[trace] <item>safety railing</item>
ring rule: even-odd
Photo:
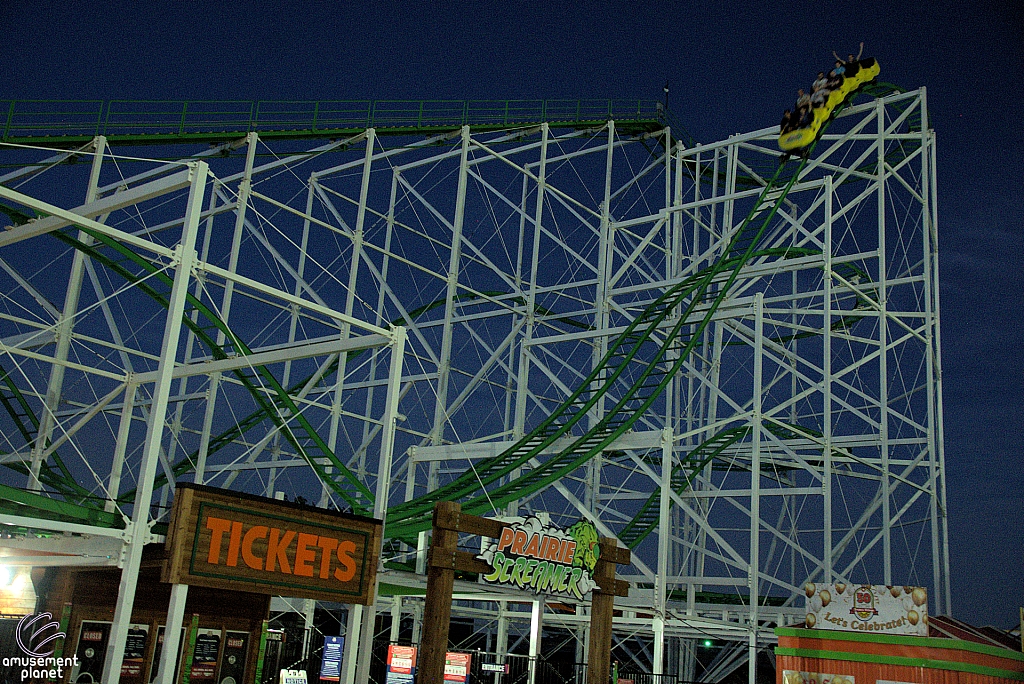
[[[655,100],[632,100],[556,99],[551,100],[341,100],[299,101],[267,100],[252,101],[82,100],[0,100],[0,139],[7,141],[29,138],[106,135],[144,138],[148,136],[166,137],[211,134],[259,132],[305,133],[313,134],[338,130],[374,128],[410,130],[470,126],[507,126],[545,122],[567,125],[612,120],[627,122],[664,122],[665,111]]]

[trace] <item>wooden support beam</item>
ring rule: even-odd
[[[439,551],[435,556],[433,548],[428,551],[427,567],[436,567],[466,572],[485,574],[492,572],[493,568],[483,560],[477,559],[475,553],[457,550],[453,552]]]
[[[610,676],[612,624],[615,596],[628,596],[628,583],[616,579],[616,565],[630,563],[630,553],[628,549],[619,549],[615,538],[600,537],[600,553],[594,574],[594,579],[599,588],[592,591],[590,636],[587,680],[589,684],[607,684]]]
[[[461,504],[454,502],[438,502],[435,506],[433,517],[434,525],[430,548],[430,560],[427,571],[427,582],[423,622],[423,635],[420,646],[419,682],[443,682],[451,613],[451,608],[455,569],[457,563],[458,519],[461,514]]]
[[[461,571],[470,572],[481,574],[490,574],[493,570],[492,566],[486,562],[477,558],[474,552],[456,551],[456,569]]]
[[[627,565],[631,563],[631,554],[630,549],[623,547],[615,547],[609,553],[608,560],[616,564]],[[602,547],[602,554],[604,553],[604,549]]]
[[[464,514],[460,511],[444,511],[438,518],[435,524],[439,527],[459,532],[495,538],[499,536],[506,523],[482,517]]]

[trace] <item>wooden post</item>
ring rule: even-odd
[[[436,504],[433,515],[433,532],[428,559],[427,584],[423,622],[423,636],[420,647],[418,682],[439,683],[444,679],[445,656],[447,651],[457,551],[458,531],[458,520],[461,515],[460,503],[443,501]]]
[[[601,536],[599,544],[600,553],[594,573],[594,579],[599,588],[592,591],[587,684],[608,684],[611,673],[612,622],[615,596],[625,596],[628,592],[628,583],[616,580],[616,565],[630,563],[630,553],[628,549],[619,549],[615,538]]]
[[[417,681],[426,684],[441,684],[443,680],[448,641],[455,570],[486,574],[494,569],[471,552],[459,551],[457,547],[459,532],[498,539],[506,523],[471,515],[462,515],[460,503],[443,501],[435,504],[433,515],[433,532],[428,559],[427,580]],[[594,578],[600,589],[593,592],[592,624],[602,626],[603,634],[600,646],[595,647],[594,630],[591,631],[591,663],[595,663],[594,654],[604,654],[603,679],[590,679],[591,682],[607,683],[610,654],[612,612],[614,596],[628,596],[628,583],[615,579],[615,565],[630,563],[629,549],[618,549],[615,538],[601,538],[600,543],[600,554]]]

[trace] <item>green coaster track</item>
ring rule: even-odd
[[[719,262],[676,283],[643,310],[609,345],[606,354],[577,389],[536,427],[501,454],[477,462],[474,467],[451,482],[423,496],[389,507],[386,523],[387,536],[410,540],[429,527],[435,502],[461,499],[464,512],[477,515],[498,513],[503,506],[542,489],[565,476],[593,458],[632,427],[661,394],[686,361],[744,267],[758,252],[756,247],[808,160],[802,160],[790,174],[780,165],[758,196],[753,209],[735,232]],[[572,435],[571,430],[583,422],[602,397],[612,398],[610,392],[633,362],[642,360],[646,366],[603,416],[581,435]],[[571,442],[553,454],[546,454],[556,441],[567,438]],[[700,319],[694,320],[693,315],[700,306],[707,306]]]
[[[235,370],[231,372],[250,393],[265,416],[273,421],[284,437],[309,464],[322,480],[357,513],[367,514],[373,511],[373,494],[333,452],[299,409],[293,397],[266,366],[258,365],[248,369]],[[92,243],[81,241],[66,231],[54,233],[55,237],[77,249],[121,276],[161,305],[167,308],[173,279],[162,268],[113,239],[93,230],[81,229],[93,239]],[[181,322],[210,350],[215,359],[224,359],[234,355],[247,356],[253,353],[208,306],[189,293]],[[224,334],[227,344],[219,345],[214,338],[218,332]],[[264,388],[271,392],[270,399],[263,393]]]
[[[716,264],[675,284],[644,309],[609,346],[606,354],[578,388],[540,424],[502,453],[480,461],[452,482],[415,499],[389,507],[385,529],[388,537],[411,541],[417,533],[430,528],[432,508],[437,501],[460,500],[466,513],[481,515],[499,512],[503,506],[541,490],[582,466],[632,427],[661,394],[685,362],[741,272],[743,267],[757,256],[787,257],[787,250],[758,250],[759,243],[808,161],[804,158],[797,166],[780,166],[765,184],[748,216],[744,219]],[[701,445],[672,473],[673,487],[685,488],[701,467],[750,433],[748,427],[725,430]],[[642,359],[646,367],[601,419],[579,436],[571,435],[572,428],[581,424],[602,397],[611,398],[610,390],[623,376],[628,365]],[[654,528],[651,511],[656,510],[660,492],[655,492],[623,531],[633,548]],[[891,85],[868,85],[857,90],[875,98],[898,90]],[[554,453],[546,453],[561,438],[570,442]],[[794,435],[811,436],[811,432],[798,428]],[[699,320],[694,315],[702,305],[707,307]]]
[[[210,440],[207,455],[211,455],[234,442],[268,417],[265,408],[259,406],[256,410]],[[340,358],[336,356],[318,372],[310,375],[293,384],[288,390],[289,395],[296,396],[301,390],[318,377],[327,379],[337,371]],[[183,457],[172,465],[171,472],[176,476],[182,476],[193,471],[199,455],[198,450],[191,454]],[[591,326],[574,319],[565,317],[553,317],[552,312],[540,306],[535,306],[535,312],[540,315],[550,316],[552,320],[567,326],[587,329]],[[455,299],[459,301],[479,300],[485,297],[502,297],[509,293],[496,291],[484,291],[480,293],[468,293],[456,295]],[[440,299],[408,312],[409,319],[414,319],[434,309],[444,306],[446,300]],[[134,499],[135,489],[124,491],[118,498],[118,503],[128,503]],[[155,487],[165,485],[168,479],[164,472],[156,476]],[[366,350],[346,351],[346,357],[350,360],[362,354]],[[405,325],[405,318],[400,318],[392,321],[391,325]],[[515,297],[510,300],[520,304],[525,303],[525,298]]]
[[[111,144],[146,145],[191,142],[220,143],[244,138],[248,132],[258,132],[263,139],[300,139],[357,136],[368,128],[378,129],[378,135],[428,135],[449,133],[453,129],[467,124],[479,132],[545,124],[553,128],[598,128],[615,119],[618,130],[639,133],[660,130],[667,122],[685,138],[689,137],[658,101],[642,99],[460,100],[217,101],[99,100],[17,100],[0,98],[0,142],[68,148],[89,143],[95,136],[104,135]]]
[[[372,512],[374,495],[337,457],[299,409],[291,392],[287,391],[267,367],[258,365],[231,372],[256,400],[261,420],[270,418],[284,437],[327,485],[356,513],[365,514]],[[55,238],[82,252],[120,276],[163,307],[167,308],[173,280],[162,267],[117,241],[95,230],[79,227],[92,241],[83,241],[67,230],[51,233]],[[253,353],[208,306],[193,295],[188,294],[182,322],[211,353],[215,359],[225,359],[233,355],[247,356]],[[0,368],[0,401],[14,420],[27,443],[31,443],[38,428],[38,422],[25,399],[4,369]],[[45,464],[40,469],[40,480],[73,501],[95,504],[88,491],[78,485],[58,455],[54,454],[54,460],[60,471],[59,475]],[[215,444],[218,449],[229,442],[229,435],[221,435]],[[27,474],[24,463],[11,463],[9,467]],[[226,345],[217,344],[215,337],[219,331],[225,335]],[[245,426],[246,430],[258,422],[250,420]],[[237,436],[241,425],[229,434]],[[176,474],[183,474],[187,469],[177,468]],[[7,214],[15,213],[5,208]]]
[[[607,352],[576,390],[538,425],[502,453],[475,463],[473,468],[438,489],[389,508],[386,521],[386,536],[409,541],[430,527],[433,505],[441,500],[460,500],[468,514],[492,514],[514,501],[530,496],[579,468],[629,430],[662,393],[692,353],[719,307],[723,304],[744,267],[753,259],[804,256],[808,249],[759,249],[759,243],[808,161],[779,166],[763,186],[753,208],[735,232],[719,261],[672,286],[651,303],[608,345]],[[322,481],[355,512],[366,514],[373,509],[373,495],[327,445],[297,407],[295,395],[313,376],[286,388],[263,365],[233,372],[257,403],[256,411],[210,441],[210,454],[227,445],[268,418]],[[172,282],[162,266],[95,231],[80,228],[92,241],[79,240],[69,229],[52,235],[118,274],[165,308]],[[2,486],[8,502],[38,511],[40,517],[77,517],[107,526],[119,526],[120,516],[96,510],[103,504],[77,482],[57,453],[51,455],[55,469],[44,463],[40,471],[40,482],[65,498],[55,510],[45,497]],[[253,353],[216,314],[191,294],[182,321],[216,359]],[[724,429],[693,449],[672,471],[671,488],[684,491],[699,471],[750,434],[750,425]],[[0,367],[0,401],[27,443],[33,442],[39,423],[11,377]],[[633,549],[656,527],[661,490],[655,490],[620,533],[621,540]],[[814,437],[812,429],[765,424],[767,430],[786,436]],[[874,98],[902,91],[889,84],[868,84],[857,91]],[[602,397],[613,401],[604,416],[576,435]],[[173,464],[172,472],[177,478],[193,469],[195,453]],[[0,208],[19,224],[28,218],[5,206]],[[409,314],[414,318],[443,303],[436,301]],[[851,266],[841,266],[849,278],[863,275]],[[908,123],[912,130],[921,128],[919,112]],[[11,463],[6,466],[27,475],[25,464]],[[322,378],[336,372],[337,360],[321,373]],[[629,387],[615,399],[611,389],[625,384]],[[840,318],[835,326],[851,326],[854,319]],[[122,504],[132,499],[130,490],[117,497]],[[227,341],[222,347],[214,339],[221,332]],[[575,320],[562,320],[568,325],[590,327]],[[77,513],[65,509],[76,504],[83,509]],[[643,369],[632,379],[626,370]],[[161,473],[157,484],[165,484],[168,476]]]

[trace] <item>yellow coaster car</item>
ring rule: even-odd
[[[824,124],[839,105],[856,90],[862,85],[875,79],[880,71],[879,63],[873,57],[859,61],[859,68],[854,76],[844,78],[842,85],[838,89],[831,92],[828,99],[823,106],[812,109],[813,119],[809,126],[796,129],[780,135],[778,142],[780,148],[784,151],[789,152],[803,148],[813,143]]]

